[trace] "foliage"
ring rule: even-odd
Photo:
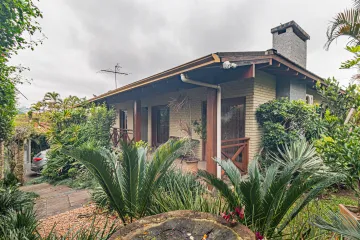
[[[360,107],[360,96],[358,92],[357,85],[353,84],[348,85],[344,90],[340,87],[339,83],[335,78],[324,79],[324,84],[317,83],[316,86],[318,94],[321,96],[322,100],[321,108],[322,112],[322,115],[324,115],[326,111],[329,111],[328,116],[333,116],[338,118],[337,123],[344,123],[348,113],[351,108],[355,108],[356,109]]]
[[[171,211],[180,210],[191,210],[203,212],[209,212],[217,215],[227,210],[227,204],[217,195],[213,196],[208,193],[206,187],[200,183],[195,175],[188,173],[183,173],[179,170],[170,170],[165,174],[164,178],[154,196],[154,203],[150,210],[154,214]]]
[[[206,181],[217,189],[227,201],[231,209],[238,207],[245,207],[245,216],[243,222],[253,230],[268,238],[281,235],[283,231],[289,224],[309,202],[317,197],[323,189],[337,182],[342,179],[342,175],[337,174],[324,170],[322,161],[316,157],[316,153],[313,147],[303,140],[292,145],[284,152],[277,154],[273,154],[274,159],[274,163],[262,172],[256,159],[249,164],[247,178],[242,177],[239,171],[231,161],[216,160],[228,176],[232,186],[233,190],[222,180],[217,178],[205,171],[199,171],[199,173]],[[310,163],[316,158],[315,164]]]
[[[0,183],[5,187],[10,187],[17,186],[19,182],[19,181],[14,173],[10,171],[5,171],[4,178]]]
[[[10,135],[13,128],[13,120],[16,114],[15,87],[13,83],[9,78],[9,71],[7,67],[0,62],[0,119],[0,141],[7,139]]]
[[[329,231],[337,233],[348,238],[345,239],[360,239],[360,223],[335,212],[329,211],[326,217],[330,220],[325,220],[324,218],[317,216],[313,224],[318,227]]]
[[[325,136],[319,140],[315,143],[319,153],[323,156],[325,161],[332,169],[336,171],[345,173],[347,175],[348,185],[352,187],[360,198],[359,180],[360,182],[360,161],[359,163],[360,155],[360,126],[342,125],[334,129],[329,136]],[[359,204],[360,207],[360,201]]]
[[[146,149],[142,148],[137,149],[134,143],[122,143],[121,154],[119,155],[103,147],[94,146],[93,144],[87,144],[70,151],[70,155],[85,165],[98,181],[101,186],[107,195],[112,207],[116,210],[123,223],[126,224],[126,218],[129,217],[131,222],[134,218],[138,218],[142,217],[148,213],[148,207],[151,206],[151,200],[154,193],[157,189],[162,180],[165,173],[176,158],[180,156],[180,151],[184,145],[184,141],[169,141],[157,149],[148,163],[146,160]]]
[[[355,8],[345,10],[342,12],[338,13],[330,24],[327,31],[327,37],[328,39],[325,45],[326,50],[327,48],[328,50],[333,41],[342,36],[346,36],[350,39],[348,45],[359,45],[360,27],[359,5],[358,0],[353,0],[355,4],[354,5]]]
[[[98,106],[92,105],[88,108],[76,108],[59,111],[53,111],[49,116],[51,123],[51,127],[48,133],[48,140],[51,146],[51,150],[47,153],[48,159],[46,167],[43,171],[42,174],[50,180],[60,180],[78,176],[79,171],[82,167],[82,165],[74,159],[64,154],[64,150],[71,149],[79,146],[86,142],[94,142],[98,145],[110,148],[110,141],[109,137],[110,129],[113,124],[115,117],[115,110],[109,109],[104,105]]]
[[[55,232],[51,231],[47,236],[43,237],[38,233],[37,234],[37,240],[105,240],[110,239],[111,236],[116,232],[117,228],[115,224],[115,222],[109,223],[109,221],[106,221],[105,225],[101,228],[97,227],[98,223],[95,218],[94,218],[89,226],[83,225],[79,230],[75,231],[71,229],[68,230],[64,235],[58,236]]]
[[[36,42],[24,38],[25,33],[29,34],[29,36],[34,35],[37,31],[41,31],[39,24],[34,20],[37,18],[41,18],[42,15],[39,9],[34,5],[32,0],[3,0],[0,4],[0,28],[2,32],[0,39],[0,49],[2,57],[9,57],[13,53],[17,53],[18,50],[26,48],[33,48],[34,44],[36,45]]]
[[[195,134],[196,132],[200,137],[201,139],[205,141],[206,139],[206,118],[204,119],[196,120],[195,119],[192,123]]]
[[[349,69],[354,67],[359,68],[360,58],[360,46],[356,45],[358,46],[346,46],[346,50],[349,52],[354,54],[355,56],[354,55],[353,59],[349,60],[346,61],[341,64],[341,68],[345,69]]]
[[[24,36],[28,33],[29,37],[41,29],[35,19],[42,17],[40,10],[35,6],[31,0],[2,0],[0,3],[0,27],[1,31],[0,38],[0,141],[8,138],[12,132],[13,126],[13,119],[16,114],[16,105],[15,107],[16,99],[15,88],[16,80],[12,76],[17,70],[17,68],[12,66],[8,66],[7,63],[12,54],[17,53],[17,51],[28,47],[33,48],[34,44],[36,45],[35,41],[25,39]]]
[[[301,100],[295,100],[291,101],[286,98],[279,99],[273,100],[259,106],[256,112],[256,117],[258,122],[263,128],[262,144],[265,150],[270,150],[275,151],[279,145],[283,145],[296,140],[299,139],[299,136],[304,136],[308,140],[312,140],[318,137],[323,130],[321,124],[321,120],[318,115],[315,107],[307,104]]]

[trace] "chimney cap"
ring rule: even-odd
[[[309,40],[310,38],[310,37],[295,21],[291,21],[284,24],[282,24],[276,27],[271,29],[271,33],[279,32],[280,31],[285,30],[290,27],[292,27],[295,34],[304,41]]]

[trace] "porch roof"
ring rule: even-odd
[[[266,51],[238,52],[219,52],[210,54],[203,57],[181,65],[143,79],[134,82],[110,91],[90,99],[89,102],[100,102],[105,100],[109,97],[113,97],[116,95],[139,88],[148,86],[153,83],[165,80],[176,79],[173,77],[179,75],[182,73],[187,73],[201,69],[214,67],[222,69],[222,63],[228,61],[235,64],[239,67],[249,67],[253,70],[257,69],[273,75],[281,75],[305,80],[309,83],[313,83],[317,81],[323,83],[323,79],[315,74],[297,64],[280,54],[275,49],[271,49]]]

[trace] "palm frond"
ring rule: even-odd
[[[313,223],[313,225],[322,229],[337,233],[344,236],[348,237],[350,239],[360,239],[360,223],[358,222],[345,217],[338,213],[335,213],[331,211],[329,211],[326,217],[326,218],[330,220],[328,221],[323,218],[319,216],[316,217]]]
[[[359,39],[360,33],[360,17],[359,13],[360,11],[357,7],[356,9],[349,9],[342,12],[338,14],[330,24],[327,31],[327,37],[328,39],[325,45],[325,49],[327,49],[328,50],[332,42],[338,38],[342,36],[346,36],[350,38],[351,40],[347,43],[349,44],[358,45],[359,43],[360,37]]]
[[[163,176],[176,158],[180,156],[184,141],[170,141],[158,148],[154,155],[152,161],[146,162],[146,149],[139,147],[138,149],[134,143],[121,143],[121,154],[116,154],[107,149],[95,145],[91,143],[82,146],[69,152],[68,155],[83,163],[86,168],[95,176],[103,190],[106,194],[111,205],[117,212],[123,223],[126,223],[126,217],[130,217],[130,222],[134,218],[139,218],[147,214],[148,208],[150,206],[152,197],[162,180]]]
[[[360,9],[360,0],[353,0],[354,8],[359,9]]]
[[[284,229],[310,201],[317,197],[320,192],[327,187],[343,179],[342,175],[330,172],[324,165],[322,159],[318,157],[313,146],[303,141],[299,141],[283,147],[284,150],[271,155],[272,164],[262,172],[259,166],[257,160],[253,160],[248,167],[248,177],[239,178],[229,177],[231,184],[239,184],[239,186],[233,186],[233,189],[239,189],[239,193],[233,190],[222,180],[204,171],[200,171],[199,175],[216,188],[228,202],[230,209],[235,206],[234,202],[240,206],[245,206],[245,224],[253,230],[259,232],[268,238],[276,237],[280,237]],[[226,162],[216,160],[223,168],[226,174],[236,176],[235,165],[230,161]]]
[[[198,170],[198,175],[203,178],[206,182],[214,187],[218,190],[222,197],[224,197],[229,205],[230,208],[233,209],[237,207],[241,206],[241,200],[237,194],[233,192],[230,188],[223,180],[219,179],[215,176],[212,174],[208,172],[203,170]]]

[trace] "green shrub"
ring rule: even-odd
[[[316,150],[303,140],[301,141],[284,147],[284,151],[272,155],[273,164],[263,170],[258,165],[257,160],[253,160],[249,165],[248,170],[248,177],[242,177],[239,170],[232,161],[228,161],[216,160],[228,176],[231,184],[231,188],[227,183],[213,175],[205,171],[199,171],[199,175],[203,177],[205,181],[214,186],[226,200],[229,205],[230,209],[241,211],[240,208],[244,209],[244,214],[240,221],[254,231],[268,238],[277,237],[281,236],[284,230],[289,224],[311,200],[315,199],[325,188],[341,180],[344,176],[327,170],[320,158],[316,156]],[[229,214],[224,216],[228,219],[233,215]]]
[[[303,100],[295,100],[291,101],[286,98],[282,98],[280,99],[276,99],[260,105],[256,111],[256,117],[258,122],[263,128],[262,145],[266,151],[276,151],[277,147],[299,139],[299,137],[304,137],[308,140],[311,141],[318,138],[324,130],[319,114],[317,112],[317,107],[306,104]]]
[[[114,110],[108,108],[104,105],[99,106],[91,105],[88,109],[84,108],[74,108],[61,111],[54,111],[50,113],[50,117],[52,124],[48,136],[51,147],[50,151],[47,153],[48,159],[47,165],[42,172],[43,176],[47,177],[51,181],[58,181],[77,176],[82,166],[82,164],[64,153],[65,151],[79,146],[87,142],[93,142],[97,145],[103,147],[110,148],[110,131],[115,119],[115,114]]]
[[[98,181],[106,194],[111,205],[117,212],[121,220],[126,224],[126,218],[129,217],[131,222],[135,218],[140,218],[148,214],[152,198],[159,186],[165,174],[175,159],[179,157],[182,149],[184,145],[184,141],[169,141],[158,148],[152,156],[152,160],[146,161],[146,149],[142,148],[137,148],[133,142],[128,144],[123,142],[121,148],[121,154],[117,154],[103,147],[95,146],[92,144],[86,144],[69,152],[72,157],[83,163]]]
[[[183,173],[179,170],[169,170],[164,176],[164,178],[160,185],[159,189],[154,193],[154,204],[150,207],[152,214],[156,214],[164,212],[179,210],[191,210],[203,212],[209,212],[215,214],[219,214],[227,210],[227,204],[217,195],[212,196],[207,190],[205,186],[198,181],[197,176],[190,173]]]
[[[17,186],[19,183],[19,181],[14,173],[9,171],[6,171],[4,175],[4,179],[1,181],[3,185],[3,186],[8,187]]]

